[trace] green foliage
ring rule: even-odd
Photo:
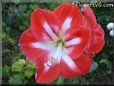
[[[26,71],[24,73],[25,77],[29,78],[33,77],[31,76],[35,74],[35,70],[36,68],[34,64],[30,62],[26,65]]]
[[[12,71],[15,72],[22,72],[23,70],[23,66],[25,65],[20,64],[16,62],[12,64]]]
[[[26,84],[27,83],[26,78],[30,79],[33,75],[34,77],[35,71],[36,69],[34,64],[32,62],[26,61],[23,59],[19,59],[19,60],[15,62],[11,65],[11,69],[10,66],[6,65],[4,66],[3,71],[3,77],[5,77],[9,76],[11,77],[9,77],[8,82],[10,84],[21,84],[25,83]],[[9,74],[10,71],[12,75],[10,76],[10,75]]]
[[[57,85],[58,83],[58,85],[64,82],[64,78],[60,76],[59,76],[56,82]]]
[[[30,70],[27,70],[24,72],[24,76],[28,78],[29,78],[33,77],[31,76],[34,75],[34,71],[29,69]]]
[[[8,83],[11,85],[13,84],[14,86],[14,84],[18,85],[23,83],[23,77],[20,75],[13,75],[15,76],[11,76],[9,79]]]
[[[94,61],[89,72],[91,72],[95,71],[98,67],[98,63]]]
[[[106,64],[107,68],[111,69],[112,67],[112,62],[105,58],[106,59],[102,59],[99,63],[103,63]]]
[[[2,76],[2,66],[0,66],[0,76]]]
[[[3,74],[3,76],[7,75],[9,73],[10,69],[10,67],[9,67],[6,65],[5,65],[2,70]]]

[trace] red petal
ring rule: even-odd
[[[88,73],[92,64],[92,54],[90,53],[84,53],[86,54],[82,54],[78,59],[75,59],[76,65],[79,67],[83,74],[87,73],[87,71]]]
[[[104,37],[104,33],[105,34],[103,29],[100,24],[97,24],[96,28],[94,29],[94,33],[98,33],[99,34],[103,37]]]
[[[59,65],[56,64],[56,65],[51,66],[50,68],[46,70],[45,66],[38,67],[37,71],[36,72],[36,82],[39,83],[51,83],[52,82],[58,77],[59,73]]]
[[[92,31],[91,41],[90,44],[89,48],[90,46],[89,50],[93,52],[95,54],[100,52],[103,48],[105,43],[104,36],[104,31],[100,25],[98,23],[96,27],[96,29],[95,27]]]
[[[96,26],[97,23],[96,18],[93,11],[92,10],[88,5],[83,5],[83,14],[86,19],[91,27],[92,27]]]
[[[40,33],[45,33],[50,37],[51,37],[53,40],[55,36],[56,37],[59,31],[59,22],[57,17],[54,12],[48,11],[50,10],[37,9],[32,12],[31,21],[31,29],[34,35],[37,37],[39,33],[42,34]]]
[[[31,60],[36,63],[40,63],[39,64],[46,61],[48,58],[50,52],[51,51],[47,50],[40,48],[34,47],[33,48],[32,43],[36,43],[40,41],[36,39],[31,32],[30,28],[29,30],[28,28],[22,35],[19,40],[19,44],[24,53],[29,60]],[[41,40],[41,38],[44,39],[42,38],[44,37],[40,36],[39,36]],[[42,41],[42,43],[44,42],[46,41]]]
[[[62,4],[55,9],[55,12],[59,19],[60,20],[62,29],[67,29],[78,25],[80,20],[81,20],[82,16],[82,15],[79,9],[75,4],[69,3],[64,3]]]
[[[74,63],[75,66],[77,66],[72,68],[72,66],[68,66],[69,61],[65,62],[64,60],[61,60],[61,76],[66,77],[71,77],[80,76],[88,72],[90,69],[92,63],[92,59],[91,55],[87,54],[85,54],[81,55],[78,59],[71,59]]]
[[[68,52],[71,57],[75,59],[76,58],[80,56],[88,45],[90,38],[90,33],[89,29],[80,27],[76,27],[78,28],[72,28],[67,31],[65,35],[65,39],[66,37],[67,41],[70,41],[74,39],[78,39],[73,42],[77,43],[73,45],[72,43],[71,46],[68,47],[69,52],[68,50]],[[79,40],[79,44],[78,42]]]
[[[93,51],[94,53],[98,53],[103,49],[105,42],[104,38],[100,36],[100,35],[96,33],[94,39],[92,46],[93,46]]]

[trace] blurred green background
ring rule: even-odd
[[[30,25],[30,20],[31,12],[36,8],[40,7],[40,8],[53,10],[61,3],[17,3],[2,3],[2,26],[3,30],[2,37],[2,45],[3,43],[2,50],[2,55],[3,53],[2,60],[3,63],[2,68],[2,83],[3,85],[10,84],[25,84],[27,85],[36,84],[35,79],[34,81],[35,73],[35,66],[33,63],[26,61],[25,57],[20,49],[20,48],[18,45],[18,40],[21,35]],[[110,22],[114,22],[114,11],[112,7],[108,8],[103,8],[95,7],[93,8],[92,8],[97,18],[97,20],[101,25],[103,28],[105,32],[105,41],[106,41],[105,45],[103,49],[100,53],[93,57],[94,61],[96,62],[94,65],[94,69],[89,73],[81,77],[67,78],[69,79],[60,78],[54,81],[53,84],[108,84],[112,83],[112,63],[114,54],[113,49],[113,39],[114,38],[110,37],[109,32],[106,28],[106,25]],[[98,64],[98,68],[97,66]]]

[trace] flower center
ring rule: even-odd
[[[59,44],[61,44],[62,48],[65,47],[65,40],[64,40],[61,38],[60,38],[54,43],[56,43],[58,47]]]
[[[61,37],[58,37],[54,40],[53,40],[52,44],[53,42],[52,46],[53,44],[55,48],[53,49],[52,50],[50,54],[50,58],[49,56],[48,60],[44,65],[46,69],[44,70],[48,70],[53,64],[60,64],[60,62],[63,55],[64,57],[67,53],[67,49],[65,49],[69,46],[79,44],[81,40],[79,37],[72,39],[68,41],[65,41],[65,40],[64,36],[59,36]]]
[[[63,53],[63,49],[65,48],[65,41],[62,37],[58,37],[56,41],[52,42],[54,43],[55,46],[56,44],[54,51],[53,49],[48,60],[44,65],[47,71],[52,65],[53,64],[60,63],[61,58]]]

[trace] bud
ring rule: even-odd
[[[109,30],[113,29],[114,31],[114,23],[112,22],[107,24],[107,29]]]
[[[114,37],[114,29],[112,30],[111,30],[109,34],[110,34],[110,36]]]

